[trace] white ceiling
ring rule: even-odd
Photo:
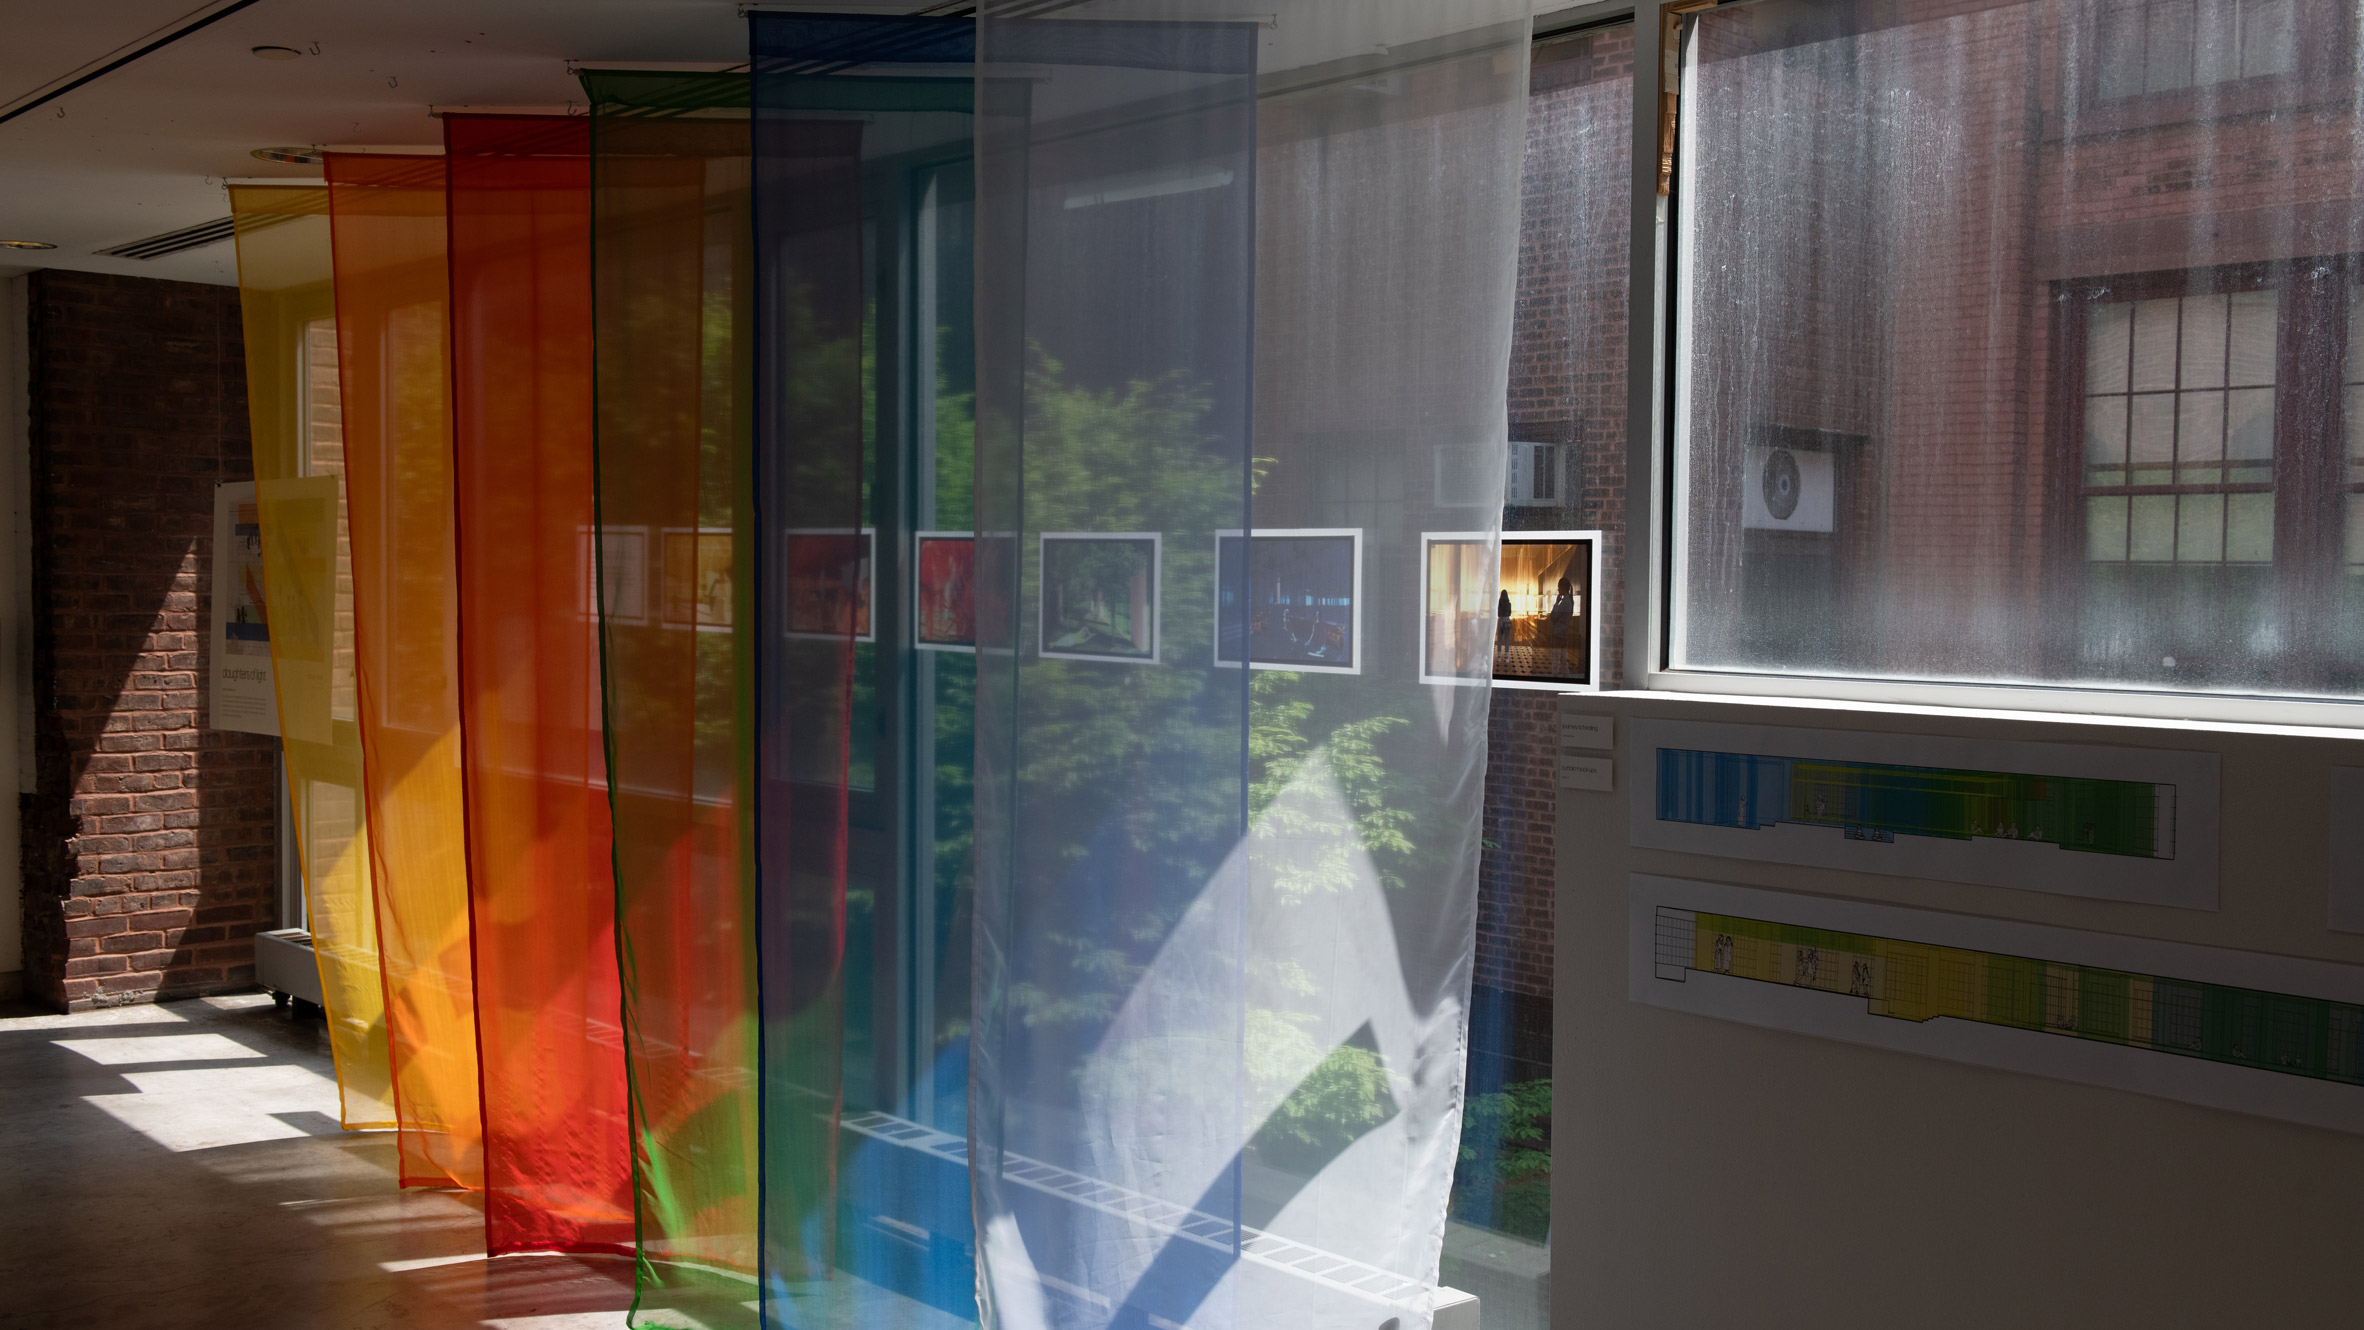
[[[57,250],[3,253],[7,263],[229,284],[236,281],[233,246],[225,242],[151,261],[101,257],[92,252],[227,215],[224,178],[317,176],[319,168],[268,164],[249,155],[253,148],[281,145],[419,145],[441,141],[429,106],[562,106],[582,94],[566,63],[736,62],[746,59],[746,27],[736,0],[262,0],[0,127],[0,239],[50,240]],[[220,0],[0,0],[0,105],[5,105],[191,15],[224,7]],[[306,52],[293,62],[259,60],[250,48],[268,43]]]

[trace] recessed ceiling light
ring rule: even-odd
[[[0,240],[0,248],[4,248],[16,250],[51,250],[57,247],[54,243],[34,240]]]
[[[324,159],[319,149],[308,147],[285,146],[253,149],[250,155],[262,161],[295,165],[319,165]]]
[[[302,53],[291,47],[272,45],[260,45],[251,48],[251,53],[258,58],[276,61],[285,61],[298,59]]]

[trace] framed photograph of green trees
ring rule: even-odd
[[[1042,533],[1040,537],[1040,653],[1043,657],[1135,663],[1158,662],[1162,538],[1158,533]]]

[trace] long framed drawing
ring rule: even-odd
[[[1138,664],[1157,664],[1159,654],[1162,536],[1156,533],[1045,532],[1039,536],[1039,652],[1042,657]]]
[[[1218,666],[1354,674],[1362,669],[1362,531],[1358,528],[1292,528],[1218,532],[1216,540],[1215,618],[1215,662]]]
[[[913,565],[913,642],[917,649],[974,653],[977,645],[976,583],[977,551],[975,535],[965,532],[923,531],[915,533]]]
[[[1855,1044],[2102,1086],[2348,1132],[2364,1132],[2364,968],[2316,960],[1637,873],[1629,879],[1628,998],[1647,1005]]]
[[[875,528],[842,529],[791,529],[783,532],[783,632],[790,638],[841,639],[875,642]]]
[[[1637,847],[2206,910],[2218,906],[2219,760],[2214,754],[2146,748],[1684,721],[1643,716],[1629,721],[1629,842]]]

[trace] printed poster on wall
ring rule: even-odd
[[[279,728],[264,585],[262,534],[254,482],[236,482],[216,486],[208,715],[210,728],[278,736]]]

